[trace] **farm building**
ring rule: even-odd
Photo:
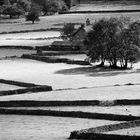
[[[51,46],[53,48],[57,48],[58,50],[58,48],[62,50],[84,50],[86,49],[84,44],[83,42],[86,36],[86,30],[84,26],[83,25],[77,29],[71,36],[71,39],[70,40],[62,41],[54,41]]]

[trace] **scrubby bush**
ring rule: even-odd
[[[46,3],[45,7],[44,5],[43,7],[43,11],[44,15],[49,14],[53,14],[60,11],[66,11],[67,9],[67,7],[65,3],[61,0],[53,0],[51,1],[47,0]]]
[[[32,6],[29,12],[26,16],[26,21],[30,21],[34,24],[35,21],[39,21],[40,19],[39,20],[40,9],[38,5],[32,5]]]
[[[119,61],[121,67],[126,68],[127,68],[129,62],[130,64],[134,63],[138,61],[140,54],[140,23],[139,21],[135,22],[129,22],[131,21],[127,18],[121,17],[122,18],[118,18],[102,19],[100,20],[95,22],[93,26],[93,28],[88,34],[86,38],[85,43],[88,47],[88,55],[90,59],[92,62],[101,61],[101,65],[104,65],[104,62],[107,61],[109,62],[111,67],[116,68]]]
[[[61,33],[62,37],[62,38],[66,39],[70,39],[71,37],[74,32],[75,28],[74,29],[74,24],[72,23],[67,23],[66,25],[65,23]]]
[[[3,7],[3,9],[2,14],[7,15],[11,16],[10,17],[10,19],[15,16],[18,16],[19,18],[19,16],[24,14],[24,10],[22,8],[18,7],[15,5],[10,5]]]

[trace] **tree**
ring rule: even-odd
[[[101,65],[103,65],[105,61],[108,61],[109,62],[111,67],[116,68],[119,61],[121,65],[121,67],[127,68],[128,64],[129,63],[133,63],[137,61],[140,55],[139,47],[140,45],[140,37],[139,39],[140,33],[140,23],[138,22],[136,22],[132,23],[128,18],[124,18],[120,17],[122,18],[118,18],[102,19],[100,20],[93,25],[93,30],[88,33],[86,40],[86,45],[88,45],[89,49],[88,48],[89,52],[88,55],[91,61],[93,62],[97,61],[101,61]]]
[[[4,0],[0,0],[0,5],[3,5],[4,4]]]
[[[3,14],[4,9],[5,7],[0,5],[0,15]]]
[[[39,17],[40,9],[38,5],[32,5],[32,6],[29,12],[26,16],[26,21],[32,21],[32,23],[33,25],[35,21],[39,21],[40,20]]]
[[[25,10],[23,11],[27,11],[26,12],[30,10],[31,6],[31,1],[29,0],[19,0],[18,2],[17,0],[17,5],[22,8]]]
[[[62,30],[61,34],[64,39],[70,39],[72,34],[73,34],[75,30],[74,25],[75,24],[70,23],[66,23],[68,24],[65,24]]]
[[[88,47],[89,50],[88,55],[90,59],[92,62],[101,61],[101,64],[99,65],[103,66],[105,61],[105,51],[107,43],[107,40],[106,31],[108,27],[108,23],[107,19],[103,19],[99,20],[100,21],[94,23],[93,28],[88,34],[85,42]]]
[[[50,15],[60,11],[67,10],[67,7],[64,1],[62,0],[33,0],[33,2],[39,4],[41,7],[41,11],[42,11],[44,15]]]
[[[122,66],[122,67],[127,68],[129,62],[130,64],[134,63],[138,61],[140,57],[140,47],[139,49],[140,43],[140,23],[139,21],[137,22],[132,22],[129,26],[129,27],[123,30],[120,37],[121,45],[120,49],[119,50],[120,58],[120,62]]]
[[[4,0],[4,3],[2,4],[7,5],[11,5],[10,1],[8,0]]]
[[[13,16],[18,16],[19,18],[19,16],[24,14],[24,10],[23,9],[18,7],[14,5],[9,5],[11,6],[6,6],[3,11],[2,13],[5,15],[9,15],[10,16],[10,20]]]
[[[20,10],[21,8],[25,10],[23,11],[29,11],[31,4],[31,0],[12,0],[8,1],[10,2],[10,5],[17,5],[15,6],[20,7]],[[8,5],[9,5],[9,4],[5,4]],[[7,3],[7,2],[6,1],[6,3]]]

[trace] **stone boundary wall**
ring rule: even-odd
[[[81,139],[80,140],[82,139],[87,140],[140,140],[140,136],[134,136],[122,135],[118,135],[104,134],[89,133],[82,133],[81,135],[75,136],[74,135],[69,137],[69,139],[75,139],[73,140],[77,139]]]
[[[138,10],[111,10],[97,11],[73,11],[63,12],[59,12],[59,14],[85,14],[92,13],[90,14],[94,13],[92,14],[96,13],[94,14],[99,13],[129,13],[140,12],[140,9],[136,9]]]
[[[4,46],[0,46],[0,48],[4,48],[5,49],[9,48],[12,49],[10,48],[15,49],[21,49],[30,50],[34,50],[34,47],[30,46],[18,46],[14,45],[16,46],[12,45],[13,46],[7,45],[9,46],[5,45]]]
[[[52,46],[51,43],[50,45],[38,47],[37,45],[36,48],[36,49],[40,50],[44,49],[42,50],[51,51],[74,51],[74,49],[70,46],[68,46],[64,47],[66,46],[62,47]],[[75,51],[77,51],[76,49]]]
[[[12,95],[19,94],[30,93],[39,92],[48,91],[52,91],[52,87],[47,85],[36,85],[31,83],[27,83],[15,81],[9,80],[0,79],[0,83],[8,84],[10,85],[14,85],[22,87],[26,87],[24,88],[14,90],[0,91],[0,96]]]
[[[31,55],[35,55],[48,56],[46,55],[50,56],[61,55],[67,55],[80,54],[86,54],[86,52],[84,51],[61,51],[63,50],[55,51],[48,51],[47,48],[49,46],[36,46],[35,49],[37,50],[46,51],[48,52],[43,52],[39,54],[33,54]]]
[[[0,32],[0,34],[14,34],[23,33],[36,32],[49,31],[62,31],[62,29],[60,28],[49,28],[45,29],[41,29],[27,30],[16,31],[4,32]]]
[[[50,57],[39,56],[24,54],[26,55],[22,55],[21,58],[28,59],[36,60],[49,63],[63,63],[70,64],[85,65],[90,65],[90,63],[86,61],[75,60],[71,60],[66,58],[56,58],[52,57],[54,58]]]
[[[138,127],[140,126],[140,120],[134,120],[136,121],[132,121],[116,124],[106,125],[94,128],[84,129],[79,131],[75,131],[71,132],[70,137],[70,139],[86,139],[95,138],[95,140],[98,139],[96,140],[101,140],[97,138],[103,138],[103,140],[104,140],[104,135],[105,137],[105,139],[110,140],[112,137],[112,140],[113,140],[114,137],[117,140],[123,139],[125,140],[130,138],[127,136],[115,135],[105,134],[101,134],[105,132],[116,131],[122,129],[126,129]],[[140,138],[140,136],[136,137],[137,138],[135,139]],[[130,139],[132,138],[131,136]],[[125,138],[127,139],[124,139]]]
[[[120,115],[111,114],[99,113],[91,113],[87,112],[71,111],[62,111],[46,110],[42,110],[38,109],[40,110],[29,109],[25,110],[27,109],[15,109],[0,108],[0,114],[7,114],[11,115],[9,114],[16,115],[33,115],[46,116],[63,117],[81,118],[92,119],[109,120],[114,121],[125,121],[140,120],[140,116],[136,116]]]
[[[51,52],[45,52],[38,54],[39,53],[35,54],[31,54],[31,55],[38,56],[54,56],[67,55],[72,55],[85,54],[85,52],[80,51],[82,52],[76,51],[62,51],[64,52],[58,51],[51,51],[53,52],[49,51]],[[44,51],[42,47],[41,49],[43,51]]]
[[[10,90],[4,91],[0,91],[0,96],[14,95],[19,94],[30,93],[41,92],[48,91],[52,91],[52,87],[51,86],[41,85],[39,86],[33,87],[29,87],[24,89]]]
[[[29,100],[31,101],[24,100],[20,100],[18,101],[0,101],[0,107],[37,107],[35,106],[40,107],[48,107],[52,106],[50,107],[61,106],[95,106],[99,105],[99,101],[98,100],[90,101],[37,101]]]
[[[125,99],[123,100],[118,100],[114,101],[116,102],[116,105],[140,105],[140,99],[135,99],[131,100]]]
[[[31,87],[40,86],[32,83],[27,83],[23,82],[15,81],[10,80],[0,79],[0,83],[6,84],[19,86],[22,87]]]
[[[99,103],[103,101],[95,100],[86,100],[70,101],[40,101],[28,100],[30,101],[24,100],[19,100],[17,101],[0,101],[0,107],[37,107],[35,106],[42,107],[48,107],[53,106],[51,107],[60,106],[64,106],[62,107],[67,106],[104,106],[102,107],[107,106],[114,106],[129,105],[140,105],[140,100],[116,100],[111,102],[114,102],[114,104],[108,104],[104,103],[104,104]]]

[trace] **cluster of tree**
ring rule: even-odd
[[[40,15],[41,11],[44,15],[51,15],[55,13],[60,11],[64,11],[67,10],[67,7],[64,1],[62,0],[1,0],[0,3],[0,14],[7,15],[11,18],[14,16],[18,16],[19,17],[20,15],[24,15],[26,12],[33,13],[33,9],[35,9],[38,11],[33,14],[37,13],[36,16],[39,15]],[[34,7],[35,7],[36,5],[36,8],[31,8]]]
[[[7,15],[9,15],[10,19],[11,18],[15,16],[19,17],[20,15],[24,15],[26,11],[27,11],[31,8],[30,7],[31,4],[29,0],[4,0],[0,2],[1,6],[0,7],[1,11],[0,9],[0,14]]]
[[[32,0],[32,2],[37,3],[39,6],[40,4],[41,10],[42,11],[44,15],[48,15],[49,14],[50,15],[60,11],[66,11],[68,9],[66,3],[62,0]]]
[[[84,43],[88,46],[88,56],[90,61],[95,62],[100,61],[102,66],[103,66],[105,61],[109,62],[110,66],[114,68],[118,67],[118,63],[122,67],[127,69],[128,63],[132,64],[136,62],[140,59],[140,22],[138,21],[132,22],[129,18],[123,17],[120,18],[116,18],[104,19],[97,21],[93,24],[93,28],[87,35],[86,39]]]

